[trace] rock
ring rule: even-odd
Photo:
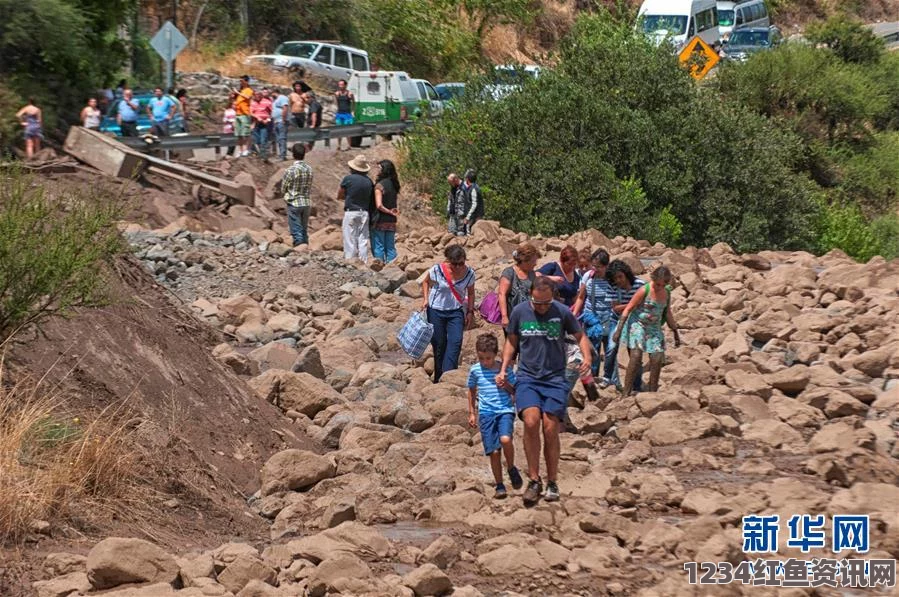
[[[263,346],[254,350],[247,354],[247,358],[257,364],[259,371],[264,372],[270,369],[274,369],[290,371],[297,357],[297,352],[292,348],[280,342],[271,342]]]
[[[268,320],[267,325],[276,335],[282,333],[290,335],[295,335],[301,330],[301,321],[299,316],[283,311],[273,316]]]
[[[875,349],[864,352],[856,357],[852,361],[852,366],[858,370],[873,378],[881,377],[885,369],[889,367],[890,359],[899,347],[895,344],[888,344]]]
[[[311,294],[307,289],[299,285],[291,284],[286,287],[284,291],[285,295],[289,298],[295,299],[301,302],[305,302],[311,299]]]
[[[413,590],[414,594],[418,597],[448,594],[452,589],[452,583],[448,576],[444,573],[435,565],[430,563],[426,563],[405,575],[402,580],[403,585],[408,587]]]
[[[707,488],[697,488],[687,493],[681,502],[680,507],[686,513],[697,514],[701,515],[708,514],[713,514],[717,515],[724,514],[732,509],[725,504],[725,496],[718,492]]]
[[[317,346],[313,344],[307,347],[301,351],[297,359],[292,366],[292,371],[298,373],[307,373],[318,379],[325,380],[326,374],[322,362],[320,352]]]
[[[306,451],[294,449],[289,449],[277,453],[270,458],[263,467],[261,475],[262,485],[261,494],[265,496],[280,491],[292,491],[308,489],[323,479],[334,477],[336,473],[336,464],[329,458]]]
[[[634,506],[637,504],[638,494],[626,487],[622,486],[613,486],[606,492],[605,497],[606,501],[611,505],[620,506],[624,508],[629,508]]]
[[[421,407],[415,407],[411,408],[402,408],[398,410],[393,420],[393,424],[398,427],[415,433],[419,433],[433,426],[435,422],[433,416]]]
[[[177,563],[173,557],[154,544],[140,539],[111,537],[101,541],[91,549],[86,559],[87,576],[94,589],[99,590],[115,587],[122,584],[146,582],[157,583],[173,583],[180,572]]]
[[[656,446],[679,444],[694,439],[719,435],[723,434],[723,427],[716,416],[704,412],[694,413],[689,413],[681,411],[662,411],[652,417],[646,430],[643,434],[643,438]]]
[[[462,491],[440,496],[433,500],[431,507],[431,520],[443,522],[464,521],[471,514],[478,511],[487,504],[487,499],[480,493],[473,491]]]
[[[43,566],[43,570],[46,575],[50,577],[54,577],[66,575],[75,572],[84,572],[87,557],[77,554],[62,552],[49,553],[44,560]]]
[[[413,280],[409,281],[404,283],[400,286],[399,291],[400,296],[416,299],[422,299],[422,293],[421,284]]]
[[[92,585],[84,572],[71,572],[46,581],[38,581],[31,584],[34,589],[37,597],[68,597],[71,593],[85,594],[92,590]]]
[[[390,364],[376,361],[363,363],[358,367],[350,383],[351,386],[360,387],[364,385],[367,381],[379,379],[396,379],[398,375],[396,368]]]
[[[823,426],[812,438],[809,443],[809,450],[813,453],[840,452],[849,452],[859,448],[869,450],[874,450],[876,437],[872,431],[866,428],[858,429],[846,422],[838,421]]]
[[[318,534],[291,541],[287,545],[293,558],[304,558],[315,563],[334,557],[342,553],[354,554],[358,557],[363,555],[384,558],[393,553],[393,549],[389,542],[378,530],[364,525],[358,522],[345,522],[336,527],[329,529]]]
[[[252,580],[259,580],[271,585],[275,584],[277,577],[276,571],[264,563],[257,557],[246,555],[240,555],[232,562],[226,566],[224,570],[217,575],[218,582],[228,590],[235,593],[241,590]]]
[[[253,322],[261,323],[265,321],[265,313],[259,303],[251,297],[246,295],[238,295],[222,301],[218,304],[219,316],[224,323],[229,323],[237,325],[252,321]]]
[[[810,377],[808,368],[804,365],[795,365],[788,368],[765,376],[765,381],[773,387],[785,394],[794,396],[802,392],[809,383]]]
[[[250,380],[249,384],[259,397],[279,407],[284,411],[294,410],[312,418],[319,412],[330,406],[342,402],[342,397],[332,387],[323,381],[307,373],[295,373],[288,371],[270,369],[258,377]]]
[[[745,336],[741,333],[732,333],[727,336],[715,350],[712,355],[712,359],[722,360],[726,362],[735,362],[742,356],[750,355],[750,347]]]
[[[330,503],[323,515],[320,526],[323,528],[333,528],[347,521],[352,521],[356,519],[355,502],[351,497]]]
[[[313,597],[320,597],[328,593],[340,593],[346,589],[347,579],[366,579],[372,576],[371,570],[367,564],[353,554],[341,554],[323,561],[312,571],[308,579],[308,596]]]
[[[460,553],[460,549],[457,543],[448,535],[442,535],[432,542],[420,555],[420,561],[432,563],[441,569],[446,569],[452,566],[458,560]]]
[[[785,423],[771,419],[762,419],[751,423],[747,429],[743,431],[743,440],[755,441],[776,448],[780,448],[786,445],[800,445],[803,440],[802,435],[797,431]]]
[[[771,269],[771,262],[758,254],[746,254],[741,256],[740,263],[745,267],[759,271],[767,271]]]
[[[816,389],[803,391],[796,399],[797,401],[822,410],[829,419],[855,415],[864,416],[868,409],[866,405],[847,393],[831,388],[820,388]]]
[[[251,579],[240,591],[236,593],[235,597],[283,597],[285,593],[269,584],[260,580],[255,579]],[[228,597],[224,593],[222,597]]]
[[[179,566],[179,573],[182,583],[185,587],[197,586],[197,582],[202,582],[201,579],[210,579],[215,577],[215,568],[213,559],[211,554],[206,553],[193,558],[177,558],[176,560]]]
[[[825,415],[818,409],[812,406],[803,403],[794,398],[790,398],[780,395],[776,395],[769,400],[768,406],[773,415],[795,428],[817,428],[826,421]]]
[[[772,393],[772,386],[766,381],[762,375],[754,374],[739,369],[735,369],[725,373],[725,382],[727,386],[739,392],[747,394],[755,394],[766,400],[769,399]]]
[[[274,242],[269,244],[266,250],[266,253],[277,257],[285,257],[291,254],[293,250],[291,246],[278,242]]]

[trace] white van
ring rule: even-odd
[[[736,1],[720,0],[716,2],[717,10],[719,31],[722,41],[727,40],[734,27]]]
[[[419,96],[419,100],[423,103],[427,102],[429,116],[442,116],[444,105],[433,85],[429,81],[422,79],[413,79]]]
[[[421,102],[416,83],[406,72],[396,71],[362,71],[351,74],[348,83],[348,89],[355,95],[355,123],[361,123],[404,120],[421,114]]]
[[[734,29],[745,28],[765,28],[770,26],[770,17],[766,6],[764,0],[748,0],[750,1],[738,3],[735,7]]]
[[[639,9],[637,27],[645,33],[654,36],[660,44],[664,39],[670,39],[678,51],[691,39],[697,36],[710,45],[718,45],[720,41],[716,0],[645,0]]]
[[[310,41],[288,41],[279,45],[273,54],[249,56],[244,63],[261,63],[277,69],[299,70],[302,75],[317,75],[335,80],[348,79],[354,71],[368,71],[370,67],[369,55],[366,51],[336,42]]]

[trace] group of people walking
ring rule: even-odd
[[[391,160],[381,160],[376,164],[375,180],[370,179],[369,172],[373,169],[364,155],[358,155],[347,163],[350,172],[340,180],[336,200],[343,205],[342,235],[345,260],[358,260],[366,264],[373,258],[386,265],[397,258],[396,241],[396,232],[399,213],[398,200],[401,187],[396,167]],[[313,176],[312,169],[305,161],[307,146],[301,143],[295,143],[291,150],[295,162],[285,171],[281,184],[281,191],[287,205],[288,225],[294,246],[307,245],[309,241],[309,218],[312,204],[311,197]]]
[[[648,284],[638,280],[624,260],[611,261],[606,249],[585,252],[566,245],[557,259],[537,268],[540,252],[530,243],[522,243],[512,252],[513,264],[501,272],[496,292],[505,342],[500,353],[495,333],[480,334],[476,344],[478,362],[469,368],[469,424],[480,428],[485,454],[489,456],[498,499],[508,495],[503,476],[502,457],[506,459],[506,473],[514,490],[525,484],[514,462],[514,412],[524,424],[523,441],[527,463],[527,486],[522,496],[525,505],[560,499],[558,476],[561,431],[566,420],[570,393],[578,377],[590,385],[602,366],[601,388],[616,385],[623,396],[641,390],[643,354],[649,355],[649,391],[656,391],[665,352],[664,323],[672,329],[676,346],[680,346],[680,336],[670,303],[671,271],[662,264],[653,270]],[[433,330],[434,383],[439,382],[444,373],[458,368],[464,331],[473,323],[476,274],[466,263],[465,249],[457,244],[446,247],[443,262],[432,267],[422,281],[422,307]],[[629,358],[624,384],[619,382],[617,356],[621,344],[628,350]],[[546,486],[540,473],[541,443],[545,459]]]

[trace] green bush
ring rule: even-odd
[[[806,38],[814,44],[825,44],[844,62],[859,64],[877,62],[885,52],[884,42],[874,34],[862,21],[850,18],[844,15],[837,15],[825,21],[809,25],[805,33]]]
[[[469,87],[452,116],[416,129],[408,137],[404,176],[429,180],[424,186],[442,190],[446,173],[474,166],[492,190],[486,205],[487,215],[512,228],[532,233],[561,234],[595,226],[611,236],[622,234],[643,238],[667,236],[669,241],[704,246],[723,240],[740,249],[812,247],[812,222],[816,208],[811,200],[813,189],[806,177],[796,173],[802,155],[800,138],[771,125],[765,118],[697,87],[667,47],[658,47],[630,27],[601,15],[580,18],[564,43],[556,67],[500,101],[487,101],[477,85]]]
[[[818,224],[819,248],[823,253],[836,247],[859,261],[866,261],[878,255],[887,259],[899,258],[899,216],[892,214],[881,216],[870,222],[866,219],[857,205],[853,203],[835,203],[823,206]]]
[[[121,238],[115,226],[120,210],[118,203],[101,195],[69,191],[61,196],[51,197],[33,176],[14,169],[0,170],[0,293],[0,345],[25,325],[38,324],[48,316],[65,313],[71,308],[95,303],[103,298],[104,283],[103,264],[122,249]]]
[[[871,145],[863,150],[848,150],[842,153],[841,157],[843,173],[839,190],[844,197],[857,203],[864,213],[869,217],[888,212],[894,212],[899,205],[899,132],[878,133],[873,137]]]

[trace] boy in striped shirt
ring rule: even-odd
[[[495,483],[495,499],[507,498],[507,492],[503,481],[501,457],[504,453],[511,485],[515,489],[520,489],[523,484],[522,478],[514,463],[514,446],[512,442],[515,415],[514,394],[515,375],[510,366],[506,373],[507,377],[501,386],[496,384],[496,376],[500,371],[501,363],[497,360],[498,342],[494,334],[480,334],[475,343],[479,362],[471,366],[468,377],[469,399],[469,426],[479,427],[485,454],[489,456]]]

